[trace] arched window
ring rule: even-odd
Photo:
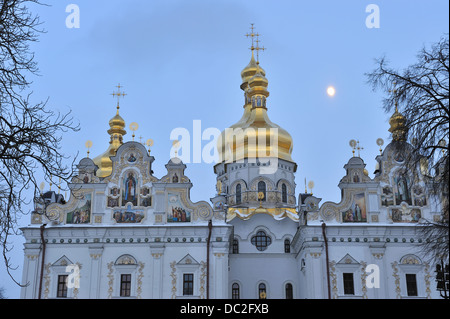
[[[242,197],[241,194],[241,184],[237,184],[236,187],[236,204],[241,204]]]
[[[285,239],[284,244],[284,249],[285,253],[290,253],[290,250],[291,244],[289,239]]]
[[[286,184],[283,183],[282,186],[282,201],[283,203],[287,203],[287,189]]]
[[[259,299],[266,299],[267,297],[266,285],[264,283],[260,283],[258,287],[258,295]]]
[[[267,248],[271,243],[271,239],[269,236],[268,237],[264,231],[258,231],[256,235],[251,238],[251,242],[255,247],[256,245],[257,250],[262,251],[266,250]]]
[[[232,253],[234,254],[238,254],[239,252],[239,242],[237,238],[234,238],[233,240],[232,249]]]
[[[238,283],[233,283],[232,288],[232,299],[240,299],[240,288]]]
[[[260,192],[264,194],[264,196],[262,200],[262,201],[266,201],[266,183],[264,181],[260,181],[258,184],[258,193],[260,193]]]
[[[285,295],[286,299],[293,299],[293,287],[291,283],[287,283],[285,286]]]

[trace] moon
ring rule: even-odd
[[[333,86],[329,86],[327,89],[327,95],[331,97],[332,97],[336,94],[336,90]]]

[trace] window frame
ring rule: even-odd
[[[231,299],[240,299],[240,287],[239,283],[236,283],[236,282],[232,284],[232,294]]]
[[[287,191],[287,187],[286,183],[282,183],[282,202],[287,204],[288,200]]]
[[[194,273],[183,273],[183,296],[193,296],[194,294]]]
[[[345,296],[355,296],[355,288],[354,273],[352,272],[344,272],[342,273],[343,285],[343,292]],[[351,276],[350,279],[352,280],[349,280],[349,275]],[[349,286],[349,281],[351,284],[351,286]],[[349,293],[348,289],[351,288]],[[347,276],[347,280],[346,278]]]
[[[68,298],[68,287],[67,285],[68,275],[62,274],[58,274],[57,277],[57,281],[56,298]]]
[[[236,198],[236,204],[241,204],[242,202],[242,187],[240,183],[239,182],[236,186],[236,190],[235,194]]]
[[[258,230],[255,235],[251,237],[251,241],[252,245],[254,245],[258,251],[264,251],[272,244],[272,240],[270,236],[263,230]]]
[[[120,287],[119,296],[122,297],[131,297],[132,279],[132,274],[130,273],[123,273],[121,274],[120,275]],[[125,276],[125,280],[124,278]]]

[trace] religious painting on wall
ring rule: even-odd
[[[122,206],[126,206],[127,203],[131,203],[133,206],[137,206],[137,178],[135,173],[133,172],[129,172],[125,174],[123,182],[122,197]]]
[[[84,194],[78,201],[77,207],[73,210],[72,211],[67,213],[67,217],[66,222],[68,224],[86,224],[90,223],[91,211],[91,194]]]
[[[132,163],[136,162],[137,159],[135,155],[133,154],[135,153],[131,153],[129,157],[128,158],[128,162]]]
[[[400,205],[403,202],[405,202],[412,206],[411,194],[410,189],[410,182],[409,177],[405,174],[401,174],[400,172],[394,179],[394,181],[396,189],[395,195],[396,205]]]
[[[395,222],[412,223],[417,222],[419,221],[421,217],[421,213],[420,209],[410,209],[412,210],[405,209],[400,209],[394,208],[396,209],[392,209],[391,213],[392,221]]]
[[[152,197],[150,193],[150,189],[147,187],[142,187],[140,195],[140,206],[147,207],[153,206],[152,205]]]
[[[180,196],[179,194],[173,194],[169,193],[168,196],[168,203],[167,222],[190,222],[191,220],[191,212],[185,209],[181,203]]]
[[[143,220],[144,216],[145,216],[143,211],[142,210],[132,209],[130,204],[126,209],[116,210],[113,213],[113,218],[116,222],[117,223],[139,223]]]
[[[394,195],[391,187],[387,186],[386,186],[382,188],[381,201],[382,206],[390,206],[394,205]]]
[[[353,198],[353,202],[348,210],[342,212],[342,218],[343,222],[367,222],[366,206],[365,201],[365,197],[364,193],[357,193],[359,194],[355,194]]]
[[[140,206],[147,207],[151,207],[152,205],[152,198],[149,194],[147,197],[141,198],[141,202]]]
[[[107,200],[107,207],[112,207],[110,208],[117,207],[119,206],[119,200],[118,198],[108,197]]]
[[[414,201],[414,206],[420,206],[422,207],[427,205],[426,195],[423,187],[417,185],[413,187]]]

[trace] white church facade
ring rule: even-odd
[[[79,162],[77,175],[72,179],[70,198],[66,203],[53,192],[47,192],[37,205],[29,226],[22,228],[25,239],[23,273],[21,299],[50,298],[106,299],[112,298],[173,299],[303,299],[356,298],[360,299],[439,298],[434,279],[434,265],[427,263],[420,254],[420,243],[424,241],[416,229],[422,219],[435,220],[441,217],[441,200],[428,194],[426,170],[418,171],[418,179],[402,169],[403,159],[394,146],[394,142],[405,142],[404,119],[397,110],[390,121],[393,140],[376,159],[378,164],[374,179],[370,177],[360,156],[352,156],[344,166],[343,177],[338,185],[342,192],[340,203],[328,202],[307,193],[297,193],[295,179],[298,164],[291,158],[293,142],[289,133],[269,120],[268,83],[264,71],[254,57],[253,48],[251,61],[241,74],[245,98],[244,113],[240,121],[223,132],[218,141],[219,161],[213,168],[217,178],[217,196],[195,203],[190,200],[190,190],[196,182],[185,175],[189,168],[176,156],[166,163],[167,174],[160,178],[153,176],[152,165],[154,158],[141,142],[123,142],[125,123],[118,111],[109,123],[111,140],[107,152],[93,159],[84,158]]]

